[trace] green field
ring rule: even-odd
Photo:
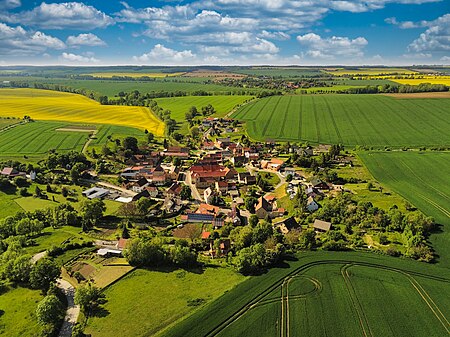
[[[283,141],[307,141],[313,143],[343,144],[352,146],[361,145],[380,147],[388,146],[397,147],[437,146],[450,144],[450,99],[399,99],[378,95],[303,95],[299,96],[279,96],[262,99],[256,102],[245,106],[235,113],[233,117],[247,122],[248,133],[253,138],[259,140],[273,139]]]
[[[238,73],[247,75],[258,76],[276,77],[291,78],[307,77],[324,75],[328,75],[323,73],[319,69],[307,68],[294,68],[296,67],[288,68],[277,67],[275,68],[253,67],[251,68],[239,69],[233,70],[234,73]]]
[[[87,132],[70,132],[56,131],[60,128],[66,127],[68,123],[48,122],[38,121],[17,126],[8,130],[0,132],[0,153],[2,157],[7,156],[34,154],[42,154],[47,153],[50,149],[55,149],[59,152],[65,152],[71,150],[75,150],[80,151],[87,140],[88,136]]]
[[[426,214],[433,217],[437,223],[442,225],[443,232],[431,236],[432,245],[440,256],[439,261],[450,268],[450,195],[449,191],[450,181],[450,176],[447,171],[450,166],[450,152],[429,152],[425,153],[415,152],[398,152],[378,153],[375,152],[371,153],[361,153],[360,157],[373,175],[379,181],[402,196]]]
[[[19,123],[21,121],[18,119],[4,118],[0,117],[0,130],[11,125]]]
[[[171,325],[180,319],[192,313],[197,307],[187,305],[190,300],[202,299],[205,303],[209,303],[246,278],[226,268],[206,268],[205,270],[192,272],[181,270],[172,271],[168,270],[157,271],[139,270],[134,271],[119,282],[106,289],[105,293],[108,301],[104,308],[108,314],[104,317],[95,317],[90,319],[86,331],[94,337],[98,337],[115,335],[122,336],[149,336],[157,333]]]
[[[39,291],[19,287],[11,289],[7,292],[0,295],[0,336],[16,337],[21,336],[37,336],[40,329],[35,314],[35,312],[38,302],[43,298]]]
[[[214,117],[222,117],[234,109],[233,108],[242,103],[253,98],[252,96],[193,96],[173,98],[161,98],[156,100],[161,108],[170,110],[172,118],[179,122],[185,121],[185,115],[193,105],[198,108],[197,109],[201,114],[201,107],[211,104],[216,110]]]
[[[164,336],[346,336],[445,336],[450,328],[448,318],[450,314],[448,297],[441,295],[450,292],[450,271],[433,266],[421,264],[416,262],[360,253],[318,252],[298,254],[298,261],[289,262],[289,267],[276,268],[261,276],[252,278],[237,286],[232,292],[228,293],[169,330]]]

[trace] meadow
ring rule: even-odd
[[[450,272],[446,269],[410,261],[364,253],[326,252],[306,252],[297,255],[297,260],[292,260],[260,276],[251,278],[240,284],[236,288],[200,310],[166,332],[163,336],[280,336],[412,336],[445,336],[450,327],[446,318],[449,314],[448,299],[441,299],[442,295],[450,290]],[[436,290],[442,291],[441,296]],[[436,289],[432,293],[429,289]]]
[[[0,89],[0,99],[2,103],[0,110],[0,115],[8,117],[22,117],[27,115],[36,120],[62,121],[76,123],[105,124],[118,125],[138,128],[142,130],[146,129],[158,136],[164,135],[164,125],[148,108],[129,106],[105,106],[98,103],[83,96],[79,95],[61,92],[32,89]],[[20,105],[20,110],[16,109]]]
[[[155,99],[160,107],[171,111],[171,117],[178,122],[185,122],[185,115],[193,105],[195,106],[201,115],[201,107],[211,104],[216,111],[213,117],[222,117],[233,110],[236,106],[254,98],[251,96],[237,96],[234,95],[230,96],[189,96],[185,97],[163,98]]]
[[[397,99],[380,95],[302,95],[300,96],[276,96],[262,99],[254,103],[250,103],[237,111],[232,117],[246,121],[249,136],[256,140],[303,141],[314,143],[341,144],[349,146],[357,145],[379,147],[389,146],[394,147],[441,146],[450,144],[450,99]]]
[[[402,196],[419,209],[426,214],[433,217],[438,224],[443,225],[438,233],[431,236],[431,241],[439,256],[439,262],[450,268],[450,195],[448,187],[450,186],[450,176],[448,173],[448,167],[450,167],[450,152],[381,152],[362,152],[359,155],[369,170],[378,181]]]
[[[181,319],[193,313],[198,307],[189,305],[190,301],[198,301],[201,306],[214,300],[225,292],[232,289],[235,285],[243,281],[244,277],[227,268],[207,268],[203,270],[148,270],[138,269],[129,274],[123,279],[104,290],[108,302],[103,306],[107,313],[106,317],[94,317],[89,319],[86,331],[94,337],[110,336],[113,334],[123,336],[147,336],[157,334]]]

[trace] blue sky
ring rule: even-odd
[[[175,0],[137,1],[90,0],[69,2],[65,1],[0,0],[0,65],[20,64],[115,65],[129,64],[150,65],[248,65],[266,64],[281,65],[287,64],[310,65],[371,65],[450,64],[450,5],[448,0],[213,0],[179,1]]]

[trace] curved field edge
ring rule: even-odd
[[[450,282],[450,270],[434,265],[428,265],[410,260],[395,258],[368,253],[350,252],[307,252],[297,255],[298,260],[287,262],[280,266],[272,269],[262,276],[253,277],[241,284],[212,303],[204,307],[171,329],[160,334],[165,337],[174,336],[209,336],[219,332],[225,326],[233,321],[235,317],[246,311],[249,305],[262,298],[281,285],[285,278],[313,265],[327,265],[335,263],[358,263],[372,266],[378,268],[392,268],[421,276],[436,278],[445,282]]]
[[[450,142],[450,100],[446,98],[438,99],[429,98],[397,99],[380,95],[331,95],[322,95],[276,96],[262,99],[243,107],[234,113],[232,117],[246,122],[248,135],[253,139],[263,141],[267,140],[290,141],[305,141],[315,144],[320,143],[335,144],[339,143],[349,146],[397,147],[448,146]]]
[[[360,152],[358,155],[371,174],[381,183],[400,195],[424,213],[433,217],[440,227],[436,234],[431,235],[430,240],[438,255],[438,261],[450,268],[450,195],[449,191],[450,179],[448,172],[450,165],[450,152]]]
[[[71,122],[75,123],[104,124],[114,125],[138,128],[142,130],[146,129],[158,136],[164,135],[164,123],[147,107],[127,106],[101,105],[97,102],[83,96],[69,93],[45,90],[31,89],[0,89],[0,99],[1,101],[0,116],[5,117],[17,117],[21,118],[26,115],[31,116],[32,119],[39,120]]]

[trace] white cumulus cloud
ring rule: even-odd
[[[103,28],[114,23],[114,20],[109,16],[93,7],[78,2],[54,3],[47,4],[43,1],[40,5],[28,11],[24,11],[17,13],[8,13],[0,14],[0,19],[9,23],[14,23],[47,29],[88,29]]]
[[[350,58],[356,58],[364,56],[363,48],[369,43],[364,37],[358,37],[354,39],[351,39],[347,37],[340,37],[334,36],[327,38],[323,38],[315,33],[308,33],[308,34],[297,36],[297,41],[307,49],[303,54],[316,59],[334,59],[338,58],[341,59],[345,57]]]
[[[92,56],[86,56],[63,52],[61,55],[61,60],[79,64],[82,63],[97,63],[100,61]]]
[[[428,21],[423,25],[428,27],[423,33],[408,46],[408,50],[412,52],[429,52],[450,51],[450,14],[446,14],[433,21]]]
[[[86,33],[88,34],[80,34],[76,36],[69,36],[66,41],[67,45],[72,46],[106,46],[106,43],[97,36],[96,35],[91,33]]]
[[[196,55],[190,50],[177,51],[173,49],[168,48],[161,44],[157,44],[149,52],[144,54],[140,56],[134,56],[133,59],[134,61],[143,62],[155,62],[159,64],[179,64],[179,63],[192,61],[196,59]]]

